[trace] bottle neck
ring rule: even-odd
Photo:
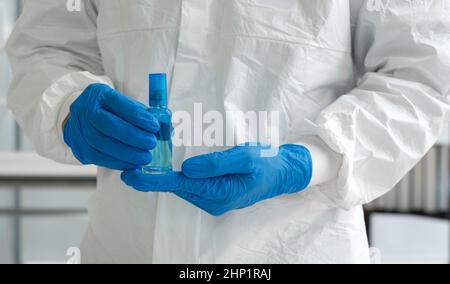
[[[158,108],[167,108],[168,103],[167,102],[167,93],[164,91],[166,90],[157,90],[153,91],[150,91],[149,96],[149,104],[151,107]]]
[[[169,107],[166,105],[150,105],[150,108],[155,109],[166,109]]]

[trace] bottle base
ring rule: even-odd
[[[147,174],[162,175],[167,174],[172,171],[172,168],[170,167],[166,168],[154,167],[147,166],[142,168],[142,172],[143,174]]]

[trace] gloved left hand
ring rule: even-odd
[[[294,145],[285,145],[280,147],[277,155],[273,157],[263,157],[262,151],[267,149],[267,146],[245,144],[247,145],[238,146],[227,151],[208,154],[191,158],[185,161],[182,167],[182,172],[174,172],[162,175],[143,174],[140,170],[122,172],[122,180],[128,185],[141,192],[171,192],[214,216],[218,216],[232,210],[245,208],[261,201],[285,194],[296,193],[306,188],[310,184],[312,173],[312,162],[309,150],[302,146]]]

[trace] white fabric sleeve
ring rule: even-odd
[[[62,138],[62,123],[67,115],[70,105],[83,90],[92,83],[101,82],[113,85],[108,78],[101,76],[104,72],[101,58],[97,42],[97,31],[96,24],[97,12],[93,0],[83,1],[83,9],[78,12],[69,12],[66,7],[66,1],[54,0],[41,1],[25,0],[23,4],[23,11],[6,46],[13,73],[13,79],[8,97],[8,105],[17,121],[31,141],[36,151],[43,156],[64,163],[78,163],[65,143]]]
[[[312,160],[312,168],[313,166],[312,177],[309,186],[315,186],[327,183],[337,177],[338,172],[342,161],[342,156],[335,152],[328,146],[318,137],[311,136],[303,139],[296,144],[305,146],[310,152]]]
[[[342,96],[320,114],[317,120],[311,123],[311,132],[319,136],[334,152],[342,155],[342,163],[337,177],[318,188],[340,207],[348,209],[371,201],[389,191],[426,153],[434,144],[443,128],[448,126],[450,119],[450,6],[449,0],[416,1],[390,0],[384,10],[376,11],[367,8],[369,3],[365,0],[358,12],[355,35],[353,40],[355,61],[362,78],[356,88],[349,93]]]

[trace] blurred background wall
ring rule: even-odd
[[[67,259],[66,252],[69,247],[78,246],[88,222],[86,208],[89,195],[95,188],[95,168],[76,168],[59,165],[41,158],[33,153],[32,147],[13,119],[6,107],[6,96],[11,74],[4,49],[4,45],[13,27],[20,10],[20,0],[0,0],[0,263],[26,263],[63,262]],[[450,250],[449,219],[449,136],[446,132],[439,142],[416,168],[390,193],[366,207],[367,222],[371,245],[379,249],[382,263],[448,263]]]

